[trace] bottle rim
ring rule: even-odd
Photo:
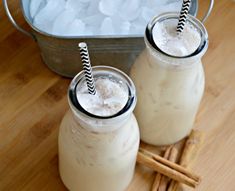
[[[73,79],[70,84],[67,95],[68,96],[68,100],[70,107],[75,114],[82,115],[83,117],[87,117],[95,119],[105,120],[117,118],[123,116],[123,115],[131,113],[134,109],[137,101],[135,85],[128,75],[116,68],[110,66],[98,65],[100,66],[96,66],[92,67],[92,72],[95,79],[97,75],[116,75],[114,76],[120,78],[120,80],[124,81],[127,86],[128,90],[128,99],[125,105],[120,111],[113,115],[109,116],[101,116],[93,114],[87,111],[82,107],[77,99],[76,90],[78,85],[83,82],[84,78],[84,72],[82,71],[77,74]]]
[[[187,20],[187,22],[189,22],[194,26],[195,26],[200,33],[201,37],[201,42],[199,46],[192,54],[184,56],[176,56],[168,54],[156,46],[153,40],[152,35],[152,31],[156,23],[161,22],[168,19],[178,19],[179,15],[179,13],[175,12],[167,12],[153,18],[148,24],[145,31],[145,38],[144,36],[145,43],[151,50],[167,58],[172,58],[180,60],[192,59],[193,58],[202,57],[205,53],[208,47],[209,42],[208,38],[208,34],[206,29],[202,22],[196,18],[190,15],[188,15]]]

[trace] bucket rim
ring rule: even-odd
[[[35,26],[33,24],[27,16],[26,16],[23,4],[23,0],[20,1],[20,6],[23,16],[27,23],[33,30],[33,32],[37,31],[36,32],[43,36],[45,36],[53,38],[69,40],[80,39],[101,39],[125,39],[144,38],[144,31],[143,34],[129,35],[92,35],[84,36],[63,36],[51,34],[41,30]],[[196,17],[198,13],[198,0],[193,0],[191,6],[189,13],[189,14]],[[146,25],[147,27],[147,24]]]

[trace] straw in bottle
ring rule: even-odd
[[[186,22],[188,13],[190,8],[191,0],[183,0],[183,2],[179,18],[177,28],[176,30],[178,35],[183,32]]]
[[[94,80],[92,73],[92,71],[90,59],[88,50],[87,45],[86,43],[82,42],[80,44],[79,42],[80,53],[83,66],[83,70],[85,75],[85,77],[87,84],[89,94],[95,95],[96,93],[95,85]]]

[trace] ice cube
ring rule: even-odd
[[[131,24],[129,21],[123,21],[122,23],[121,21],[120,28],[120,34],[123,35],[128,35],[130,30]]]
[[[91,0],[93,1],[89,3],[87,10],[87,15],[90,16],[94,15],[101,14],[99,10],[99,4],[100,0]]]
[[[176,0],[174,2],[172,1],[165,5],[164,8],[165,11],[163,12],[180,12],[181,10],[182,3],[181,5],[180,1],[176,1]]]
[[[66,31],[66,35],[69,36],[85,36],[92,35],[91,31],[89,31],[86,29],[86,25],[82,21],[78,19],[74,19],[73,21],[68,27]]]
[[[169,2],[164,2],[166,3],[157,6],[156,5],[154,9],[153,7],[153,11],[154,11],[156,16],[166,12],[180,12],[182,4],[181,3],[179,0],[169,0]]]
[[[87,25],[96,27],[100,26],[105,17],[103,14],[99,13],[100,14],[97,14],[86,17],[83,18],[82,21],[87,24]]]
[[[166,0],[166,3],[164,4],[176,3],[180,3],[178,4],[182,5],[182,0]]]
[[[65,1],[63,0],[49,0],[44,8],[39,11],[36,15],[33,21],[33,24],[38,28],[43,31],[48,32],[46,33],[51,33],[52,31],[52,29],[53,23],[55,19],[63,10],[65,6]]]
[[[132,24],[128,21],[124,20],[118,16],[115,16],[111,18],[112,20],[113,27],[115,32],[115,34],[120,35],[127,35],[129,32],[131,25]]]
[[[141,1],[139,0],[127,0],[123,2],[121,6],[118,10],[119,15],[122,19],[130,21],[137,19],[140,13],[141,8],[140,4],[141,6]]]
[[[165,0],[145,0],[145,4],[144,5],[148,7],[153,9],[159,6],[167,4],[167,1]]]
[[[67,9],[71,9],[77,12],[79,12],[84,9],[87,9],[89,1],[88,2],[84,2],[80,0],[67,0],[66,5],[65,9],[66,8]]]
[[[145,6],[144,6],[141,11],[141,17],[146,21],[146,25],[148,21],[149,22],[156,14],[156,12],[152,9]]]
[[[92,1],[90,0],[80,0],[80,2],[84,3],[88,3]]]
[[[83,35],[90,36],[91,36],[95,34],[96,36],[97,32],[94,32],[96,33],[93,32],[98,30],[94,30],[94,28],[90,26],[87,26],[86,24],[86,28],[84,33],[86,33]]]
[[[32,19],[33,19],[38,12],[39,11],[44,7],[45,7],[46,3],[46,0],[31,0],[30,5],[30,15]]]
[[[138,17],[139,18],[131,22],[131,23],[130,33],[128,34],[135,35],[144,35],[145,29],[148,22],[149,21],[146,21],[141,15]]]
[[[100,28],[100,34],[103,35],[114,35],[115,33],[113,25],[113,22],[111,18],[110,17],[106,17],[103,21]]]
[[[79,2],[81,3],[80,6],[78,6],[77,10],[75,7],[74,11],[78,14],[76,14],[77,18],[81,20],[82,19],[87,17],[88,15],[87,11],[90,3],[88,2],[89,3],[85,3]],[[81,1],[79,0],[73,0],[76,1]]]
[[[146,26],[142,24],[136,23],[134,24],[132,24],[130,30],[129,34],[134,35],[142,35],[143,37]]]
[[[70,9],[66,9],[60,13],[55,20],[53,24],[52,33],[56,35],[61,35],[61,36],[65,35],[68,28],[74,20],[76,16],[76,12],[74,10]]]
[[[123,4],[124,0],[113,0],[115,1],[109,0],[100,0],[99,4],[99,8],[100,12],[104,14],[105,15],[111,16],[116,14],[118,10],[119,10],[121,5]]]

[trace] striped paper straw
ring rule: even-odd
[[[177,30],[177,34],[179,34],[183,32],[185,26],[188,13],[190,8],[191,0],[183,0],[183,2],[179,18],[177,27],[176,32]]]
[[[85,77],[87,84],[89,94],[95,95],[96,93],[94,81],[94,77],[93,79],[91,64],[88,50],[87,45],[86,43],[82,42],[80,44],[79,42],[80,53],[83,66],[83,70],[85,75]]]

